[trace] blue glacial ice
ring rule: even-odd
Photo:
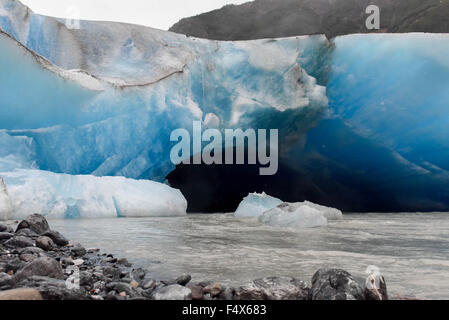
[[[70,175],[117,176],[163,182],[174,166],[169,159],[171,130],[179,128],[191,129],[193,119],[203,121],[205,126],[232,128],[280,129],[280,152],[285,188],[280,194],[268,189],[264,191],[291,202],[305,199],[331,207],[352,211],[449,210],[449,111],[447,102],[449,97],[449,34],[378,34],[342,36],[329,41],[322,35],[241,42],[208,41],[130,24],[80,21],[81,30],[67,29],[63,20],[36,15],[17,1],[0,0],[0,29],[0,35],[0,176],[19,170],[38,170]],[[11,182],[5,177],[6,185],[13,199]],[[263,187],[274,185],[268,181]]]
[[[280,123],[286,128],[284,139],[298,135],[298,126],[303,131],[313,126],[310,121],[297,121],[302,118],[317,118],[327,107],[328,102],[323,84],[323,65],[317,60],[326,58],[331,46],[325,36],[318,36],[246,42],[219,42],[188,38],[181,35],[133,25],[82,21],[80,30],[68,30],[60,20],[36,15],[16,1],[0,0],[0,25],[7,33],[0,31],[0,142],[0,174],[4,179],[17,217],[32,209],[54,217],[131,216],[162,214],[159,206],[145,211],[118,203],[120,197],[104,186],[105,182],[113,182],[122,189],[137,190],[142,182],[118,178],[147,179],[162,182],[174,166],[169,159],[171,131],[178,128],[191,129],[193,119],[203,121],[207,127],[211,120],[221,128],[269,128]],[[151,200],[155,192],[164,191],[160,196],[168,199],[165,209],[172,214],[180,214],[184,205],[175,189],[161,189],[159,184],[149,182],[139,195],[148,193]],[[98,187],[99,194],[90,195],[79,191],[85,187],[87,181]],[[46,187],[25,203],[39,183]],[[149,208],[146,198],[136,198],[140,205]],[[114,176],[118,180],[111,180],[106,176]],[[171,208],[172,201],[178,204]]]

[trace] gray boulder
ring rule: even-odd
[[[87,292],[81,287],[78,289],[74,289],[67,286],[65,281],[48,277],[42,276],[32,276],[20,282],[17,286],[22,288],[29,287],[34,288],[42,295],[43,299],[48,300],[85,300],[89,299]]]
[[[54,243],[60,246],[64,246],[68,244],[69,242],[62,234],[56,231],[50,230],[40,234],[43,236],[44,236],[48,237],[52,239]]]
[[[153,299],[156,300],[191,300],[192,298],[192,293],[190,289],[183,286],[176,284],[172,284],[174,285],[165,286],[161,288],[153,294]]]
[[[55,247],[54,243],[52,239],[46,236],[39,236],[36,241],[36,246],[46,251],[50,251],[51,250]]]
[[[46,257],[38,258],[27,264],[14,275],[14,282],[18,283],[23,280],[29,278],[33,276],[43,276],[51,278],[60,279],[64,279],[64,275],[62,269],[60,265],[56,260]]]
[[[6,246],[15,248],[20,247],[18,248],[31,247],[35,245],[33,244],[35,244],[33,240],[27,237],[23,236],[13,236],[15,237],[11,238],[4,243]]]
[[[22,229],[29,229],[40,235],[41,234],[45,232],[50,230],[50,228],[47,221],[44,216],[35,213],[29,216],[24,220],[21,221],[17,227],[16,232]]]
[[[266,278],[255,280],[248,285],[237,290],[236,295],[237,300],[308,300],[309,289],[307,283],[304,282],[291,277],[268,277]]]
[[[309,300],[364,300],[364,290],[359,283],[355,280],[353,276],[344,270],[338,269],[330,269],[322,268],[316,272],[312,279],[312,286],[309,293]]]

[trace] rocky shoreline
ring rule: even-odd
[[[79,244],[72,244],[60,233],[51,229],[45,217],[34,213],[16,225],[0,224],[0,300],[388,300],[388,295],[384,278],[380,275],[374,275],[362,284],[346,271],[338,269],[321,269],[316,272],[310,284],[294,278],[286,277],[271,277],[255,280],[238,288],[227,287],[212,281],[192,283],[190,276],[186,274],[172,280],[159,280],[151,278],[149,272],[141,268],[135,268],[124,258],[119,259],[111,254],[103,253],[98,249],[87,249]]]

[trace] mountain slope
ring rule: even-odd
[[[366,29],[365,22],[368,16],[364,10],[373,2],[369,0],[258,0],[237,6],[231,5],[193,17],[183,19],[171,27],[170,31],[197,37],[220,40],[244,40],[281,37],[312,34],[326,34],[330,39],[339,35],[370,32]],[[442,33],[449,32],[449,0],[379,0],[375,2],[381,9],[381,31],[394,33],[411,32],[429,32]]]

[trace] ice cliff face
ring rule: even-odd
[[[215,119],[214,127],[223,128],[271,128],[281,124],[285,129],[280,135],[287,141],[306,131],[324,111],[328,103],[324,86],[326,67],[319,59],[326,60],[332,47],[324,36],[304,37],[246,42],[221,42],[193,39],[180,35],[132,25],[81,21],[80,30],[72,30],[56,19],[36,15],[16,1],[0,0],[0,7],[0,38],[0,129],[0,173],[9,185],[7,172],[20,168],[44,170],[57,173],[84,174],[99,176],[122,176],[135,179],[142,178],[162,181],[174,167],[169,158],[171,131],[178,128],[191,129],[193,120]]]
[[[68,29],[62,20],[36,15],[16,1],[0,0],[0,47],[0,176],[4,176],[7,188],[13,182],[7,178],[16,169],[37,170],[74,175],[114,176],[161,181],[175,168],[169,159],[171,130],[179,128],[191,129],[193,119],[220,128],[280,129],[281,168],[278,175],[263,181],[238,175],[240,186],[237,203],[250,192],[263,191],[289,202],[308,200],[325,205],[353,211],[449,210],[449,183],[447,163],[447,96],[448,80],[447,35],[412,34],[408,35],[354,35],[337,38],[331,43],[323,36],[299,37],[238,42],[222,42],[203,40],[127,24],[81,21],[79,30]],[[213,193],[213,189],[227,184],[205,179],[204,188],[194,188],[200,202]],[[196,181],[196,177],[184,176],[183,181]],[[257,188],[245,183],[257,181]]]

